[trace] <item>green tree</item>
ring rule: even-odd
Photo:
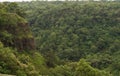
[[[106,71],[101,71],[92,67],[86,62],[84,61],[86,60],[82,59],[78,62],[77,66],[78,66],[76,69],[76,76],[112,76],[110,74],[105,72]]]

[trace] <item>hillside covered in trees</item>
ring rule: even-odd
[[[31,2],[25,2],[13,3],[5,2],[0,4],[0,73],[5,74],[11,74],[19,76],[37,76],[41,75],[56,76],[120,76],[120,46],[119,48],[120,42],[120,2],[78,2],[72,1],[74,2],[68,1],[62,2],[58,1],[54,2],[40,1],[33,1]]]

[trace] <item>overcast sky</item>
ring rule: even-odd
[[[8,1],[11,2],[16,2],[27,1],[32,1],[30,0],[0,0],[0,2]]]

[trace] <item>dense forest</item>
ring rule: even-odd
[[[20,2],[14,3],[6,2],[0,3],[0,74],[10,74],[18,76],[120,76],[120,46],[119,48],[120,42],[120,3],[114,1],[110,2],[102,1],[95,2],[89,1],[90,2],[78,1],[63,1],[65,2],[59,1],[32,1],[30,2]]]

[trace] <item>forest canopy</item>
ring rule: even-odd
[[[97,2],[93,2],[65,1],[64,2],[60,1],[32,1],[30,2],[23,2],[13,3],[5,2],[0,4],[0,73],[5,74],[11,74],[19,76],[37,76],[41,75],[56,76],[119,76],[120,74],[120,46],[119,48],[120,42],[120,2],[107,2],[101,1]]]
[[[78,61],[82,58],[86,59],[90,64],[92,67],[107,71],[113,74],[113,76],[119,76],[119,69],[117,69],[117,67],[115,71],[115,65],[119,68],[119,56],[120,46],[119,48],[120,42],[120,13],[119,15],[120,9],[120,3],[118,2],[74,2],[76,1],[70,2],[41,2],[37,1],[39,2],[32,2],[20,3],[19,5],[24,8],[24,9],[27,14],[26,18],[29,22],[34,35],[36,41],[37,49],[47,60],[47,65],[51,67],[54,67],[62,62],[74,62]]]

